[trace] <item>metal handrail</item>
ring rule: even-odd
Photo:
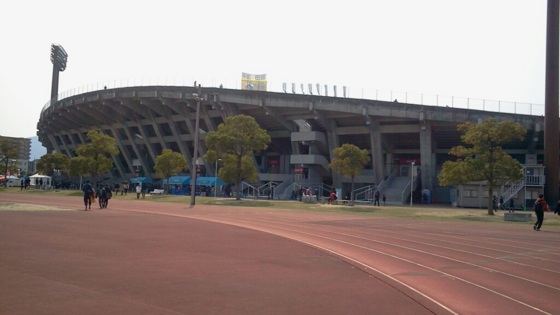
[[[435,95],[369,88],[347,88],[348,93],[345,97],[350,98],[350,91],[360,91],[358,96],[355,95],[351,98],[360,99],[365,99],[383,101],[398,101],[413,104],[479,110],[494,112],[510,113],[539,116],[544,115],[544,104],[540,104],[506,101],[481,99],[462,97]],[[133,78],[98,82],[74,88],[60,93],[54,98],[48,101],[42,109],[41,114],[52,104],[64,99],[81,94],[108,89],[112,89],[130,87],[153,86],[192,86],[195,79],[177,78]],[[221,80],[214,79],[208,80],[200,77],[198,82],[204,87],[236,89],[241,89],[241,82],[237,80],[233,82],[227,79]],[[267,91],[272,92],[281,92],[288,93],[283,89],[284,83],[268,81],[267,86]],[[323,93],[317,93],[316,95],[330,96],[334,97],[334,93],[329,93],[323,90]]]
[[[354,200],[357,201],[368,201],[370,202],[374,200],[374,194],[377,189],[375,185],[368,185],[354,190]],[[359,198],[362,194],[364,198]]]
[[[243,181],[241,184],[241,193],[245,195],[247,197],[254,197],[255,199],[258,198],[259,194],[258,189],[254,186],[248,183]]]

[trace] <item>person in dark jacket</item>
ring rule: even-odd
[[[89,210],[87,209],[91,210],[91,206],[92,200],[91,200],[94,194],[94,190],[91,184],[90,184],[89,180],[86,180],[86,182],[83,186],[82,188],[83,194],[83,198],[85,207],[85,211]]]
[[[380,196],[379,195],[379,191],[375,191],[374,196],[374,207],[375,205],[380,206],[379,200]]]
[[[541,193],[537,199],[534,206],[534,210],[536,214],[537,218],[537,220],[534,225],[534,230],[539,231],[543,223],[544,217],[544,211],[546,211],[547,207],[546,200],[545,202],[544,197]]]
[[[514,209],[514,201],[513,197],[510,198],[509,207],[509,211],[510,213],[514,213],[515,212]]]

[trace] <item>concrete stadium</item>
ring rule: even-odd
[[[517,121],[528,130],[526,140],[508,144],[504,149],[526,167],[526,175],[539,177],[523,184],[525,190],[542,192],[544,171],[542,165],[544,145],[543,138],[544,117],[539,115],[506,113],[495,111],[459,108],[451,104],[440,106],[381,100],[208,87],[168,86],[136,86],[132,87],[103,89],[71,96],[48,103],[43,109],[37,126],[39,139],[49,152],[57,152],[73,157],[78,146],[85,143],[88,130],[98,130],[115,138],[121,154],[113,156],[114,166],[105,177],[107,181],[120,182],[140,175],[156,179],[153,169],[156,158],[164,148],[180,152],[192,166],[197,102],[200,100],[199,157],[205,154],[205,135],[213,130],[229,116],[240,114],[252,116],[270,134],[272,141],[268,149],[253,157],[258,171],[258,182],[247,184],[256,188],[257,194],[262,193],[263,187],[275,186],[275,199],[288,199],[295,189],[306,187],[319,190],[322,196],[332,187],[340,189],[342,196],[346,196],[350,188],[350,180],[332,172],[328,165],[333,149],[345,143],[351,143],[370,152],[372,160],[355,180],[359,189],[356,194],[358,200],[370,200],[372,191],[376,189],[386,194],[388,203],[407,203],[412,186],[416,199],[424,191],[429,191],[432,202],[445,203],[457,202],[464,206],[478,206],[487,196],[477,194],[477,204],[471,204],[457,197],[449,187],[440,187],[437,176],[452,147],[461,143],[457,125],[465,121],[476,122],[489,118]],[[215,165],[199,158],[200,175],[215,176]],[[518,204],[529,197],[518,190],[509,197],[519,199]]]

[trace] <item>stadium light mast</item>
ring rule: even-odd
[[[62,46],[55,44],[51,44],[51,55],[50,59],[53,64],[53,70],[51,92],[51,100],[56,100],[58,94],[59,72],[65,71],[67,62],[68,55]]]

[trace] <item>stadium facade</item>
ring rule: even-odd
[[[49,152],[57,152],[73,157],[77,147],[86,143],[86,133],[94,128],[115,138],[121,154],[113,157],[114,167],[106,176],[108,180],[123,181],[139,175],[155,178],[153,168],[156,158],[164,148],[179,152],[192,164],[197,99],[201,99],[199,134],[199,156],[206,154],[205,135],[214,129],[228,117],[239,114],[251,115],[270,135],[272,140],[268,149],[254,156],[259,176],[255,187],[273,183],[276,188],[276,198],[288,198],[295,186],[340,188],[344,196],[349,192],[350,180],[332,172],[328,165],[334,148],[346,143],[353,144],[371,153],[371,160],[361,175],[355,178],[358,187],[374,187],[385,192],[389,201],[404,202],[410,195],[410,187],[416,192],[427,191],[435,202],[462,202],[463,195],[454,196],[448,187],[439,187],[437,176],[452,147],[461,143],[457,125],[464,122],[478,122],[488,118],[516,121],[528,130],[526,140],[509,143],[504,149],[526,167],[526,174],[544,176],[542,164],[544,147],[543,138],[544,120],[543,116],[505,113],[440,106],[431,106],[389,101],[220,88],[202,88],[200,95],[197,87],[157,86],[139,86],[100,90],[76,95],[48,103],[43,109],[37,126],[39,139]],[[215,176],[215,166],[199,158],[197,164],[202,175]],[[512,197],[522,200],[528,198],[526,192],[517,191]],[[543,181],[539,178],[532,190],[542,192]]]

